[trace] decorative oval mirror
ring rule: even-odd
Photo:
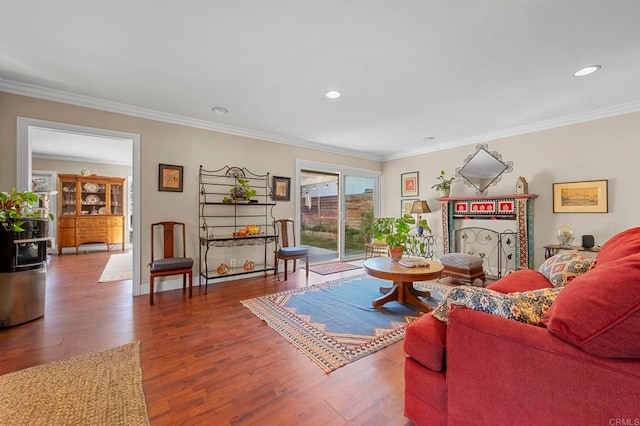
[[[513,161],[502,162],[502,156],[496,152],[489,152],[486,144],[477,144],[475,153],[467,157],[464,166],[456,170],[456,174],[462,177],[467,185],[474,187],[480,195],[485,195],[488,187],[496,184],[500,180],[503,173],[512,171]]]

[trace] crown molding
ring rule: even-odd
[[[382,156],[314,142],[270,134],[266,133],[178,115],[91,97],[4,79],[0,75],[0,91],[25,96],[84,107],[131,116],[190,127],[250,138],[287,145],[300,147],[376,161],[382,161]]]
[[[383,157],[383,161],[399,159],[474,144],[487,142],[508,137],[516,136],[535,132],[570,125],[636,112],[640,111],[640,101],[632,102],[599,109],[543,121],[522,126],[505,129],[494,132],[474,136],[467,138],[463,138],[441,143],[422,148],[389,155]]]
[[[4,79],[0,75],[0,91],[52,101],[64,103],[136,117],[239,136],[287,145],[300,147],[376,161],[386,161],[400,159],[494,140],[509,137],[620,115],[640,111],[640,101],[636,101],[548,120],[517,127],[510,128],[475,136],[448,141],[413,150],[404,151],[383,156],[294,138],[290,138],[242,128],[211,122],[110,101]]]

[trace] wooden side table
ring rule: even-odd
[[[600,250],[600,247],[585,248],[580,246],[562,246],[556,244],[552,245],[548,245],[544,246],[545,250],[545,260],[557,254],[562,251],[571,251],[576,250],[587,257],[596,257]]]

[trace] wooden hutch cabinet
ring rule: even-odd
[[[79,245],[91,243],[105,243],[109,252],[111,245],[121,244],[124,251],[124,178],[91,175],[87,176],[67,174],[59,174],[58,199],[58,253],[61,254],[64,247],[75,247],[77,254]]]

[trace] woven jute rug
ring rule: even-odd
[[[22,425],[149,425],[142,383],[142,376],[140,364],[140,342],[134,342],[103,351],[87,354],[48,364],[37,366],[0,376],[0,424],[7,426]]]
[[[313,361],[327,373],[379,350],[403,339],[406,326],[420,316],[416,308],[409,304],[404,305],[397,302],[390,302],[381,307],[373,308],[372,301],[381,295],[379,288],[391,286],[391,282],[377,279],[363,274],[330,281],[320,284],[241,301],[244,305]],[[434,308],[451,287],[433,282],[418,282],[414,284],[417,288],[431,291],[431,298],[423,300]]]

